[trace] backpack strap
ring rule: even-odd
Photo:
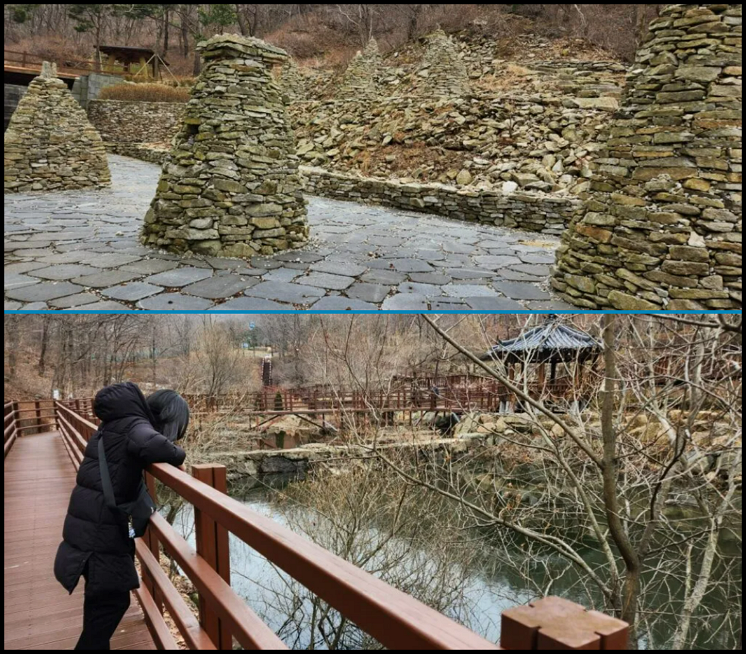
[[[98,456],[100,473],[104,497],[106,503],[109,509],[116,510],[117,508],[106,457],[103,439],[103,433],[99,431],[98,445]]]

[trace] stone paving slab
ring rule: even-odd
[[[50,300],[75,294],[82,291],[84,287],[68,282],[43,282],[33,285],[12,289],[5,291],[5,297],[12,299],[27,302],[44,302]]]
[[[180,293],[161,293],[141,300],[137,304],[138,308],[146,310],[157,310],[161,311],[168,310],[182,311],[187,310],[207,310],[214,304],[209,300],[192,296],[184,295]]]
[[[212,276],[212,270],[192,266],[179,268],[156,274],[146,278],[145,281],[149,283],[168,288],[180,288],[203,280]]]
[[[220,275],[214,277],[208,278],[182,288],[182,293],[213,300],[230,298],[259,283],[257,279],[251,278],[243,278],[232,275]]]
[[[314,272],[297,280],[299,284],[313,286],[325,289],[336,290],[344,290],[353,284],[355,280],[351,277],[344,277],[340,275]]]
[[[161,292],[163,290],[161,287],[143,282],[133,282],[131,283],[102,290],[102,295],[112,299],[131,302],[134,302]]]
[[[254,257],[249,261],[208,257],[186,257],[145,248],[139,242],[140,228],[160,174],[160,166],[113,155],[109,159],[113,182],[111,189],[35,194],[13,194],[5,197],[5,306],[17,309],[54,309],[209,310],[263,311],[331,307],[347,310],[378,308],[407,311],[444,310],[491,310],[527,308],[572,309],[548,290],[548,273],[559,240],[553,237],[373,206],[309,197],[310,243],[301,250]]]
[[[80,293],[75,295],[71,295],[52,300],[48,302],[49,308],[56,309],[69,309],[78,307],[82,307],[86,305],[95,303],[100,301],[100,298],[96,295],[92,293]]]
[[[5,290],[18,288],[39,283],[39,279],[26,275],[26,274],[10,272],[4,275],[4,286]]]
[[[48,280],[56,280],[58,281],[69,280],[76,277],[100,273],[101,270],[88,265],[72,264],[62,264],[35,270],[29,274],[33,276]]]

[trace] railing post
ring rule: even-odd
[[[143,536],[143,540],[157,561],[160,562],[160,549],[158,540],[156,535],[152,529],[148,528]],[[156,587],[150,575],[143,567],[142,572],[143,582],[156,604],[160,612],[163,613],[163,603],[161,599],[157,594]],[[157,492],[155,482],[155,478],[150,474],[146,472],[145,477],[146,486],[153,501],[157,504]]]
[[[216,523],[210,516],[194,507],[197,552],[230,585],[230,561],[228,534],[227,529]],[[232,636],[226,624],[221,621],[200,595],[199,602],[200,622],[210,637],[219,649],[232,649]],[[227,486],[226,467],[222,465],[192,465],[192,475],[196,479],[227,495]]]
[[[555,597],[546,597],[528,604],[503,611],[501,618],[501,648],[508,650],[526,649],[528,650],[555,649],[584,650],[588,649],[605,650],[627,650],[629,635],[629,627],[625,622],[596,611],[587,611],[581,606],[563,598]]]
[[[35,400],[34,405],[36,418],[37,434],[41,431],[42,422],[41,417],[41,408],[39,400]]]

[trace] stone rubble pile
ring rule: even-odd
[[[519,97],[509,95],[476,97],[470,100],[428,101],[416,98],[390,98],[371,103],[343,102],[312,102],[289,106],[298,145],[298,154],[304,164],[379,177],[398,178],[403,181],[434,182],[493,189],[540,191],[578,194],[588,190],[592,158],[602,146],[598,139],[607,125],[610,108],[582,108],[564,105],[562,96],[552,93],[536,93]]]
[[[177,252],[188,252],[231,257],[250,257],[259,253],[267,255],[304,244],[307,240],[306,205],[303,195],[293,135],[283,102],[281,89],[272,76],[270,67],[283,64],[288,57],[285,52],[258,39],[231,35],[218,35],[198,45],[205,63],[187,104],[182,125],[174,140],[174,146],[165,161],[155,197],[146,216],[142,239],[145,244]]]
[[[458,49],[452,40],[441,30],[437,30],[428,39],[428,45],[424,55],[422,65],[416,75],[420,79],[419,89],[422,95],[430,97],[462,98],[470,94],[470,88],[469,77],[466,66],[460,56]]]
[[[56,77],[56,65],[44,61],[40,76],[33,79],[13,114],[4,137],[4,192],[52,191],[108,186],[111,180],[104,146],[101,137],[88,120],[85,112],[71,94],[65,82]]]
[[[651,23],[649,40],[639,49],[621,108],[612,121],[606,149],[594,160],[597,169],[584,211],[564,234],[552,283],[565,299],[586,308],[647,309],[732,309],[742,307],[742,5],[670,5]]]

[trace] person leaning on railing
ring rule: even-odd
[[[134,563],[135,544],[134,538],[142,534],[155,507],[143,483],[143,470],[151,463],[168,463],[179,467],[185,460],[185,451],[173,443],[185,435],[190,412],[185,401],[175,391],[158,391],[146,399],[136,384],[128,382],[105,387],[95,397],[92,410],[102,422],[87,444],[71,497],[63,529],[63,541],[59,546],[54,565],[55,577],[69,593],[73,592],[81,576],[86,578],[83,629],[75,650],[110,649],[110,639],[130,604],[130,591],[140,586]]]

